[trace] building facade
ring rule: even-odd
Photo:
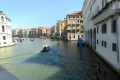
[[[11,25],[11,21],[7,16],[6,18],[6,14],[4,14],[1,10],[0,13],[0,48],[1,46],[10,45],[12,42],[12,36]]]
[[[66,39],[66,19],[65,19],[61,21],[61,37],[62,39]]]
[[[24,38],[29,38],[29,31],[31,30],[27,29],[24,29]]]
[[[31,28],[30,31],[30,38],[35,38],[36,36],[36,29],[35,28]]]
[[[61,39],[61,20],[57,20],[56,27],[56,38]]]
[[[46,37],[46,28],[44,26],[42,29],[42,36]]]
[[[18,33],[20,31],[16,29],[12,29],[12,37],[18,37]]]
[[[51,38],[56,38],[56,25],[54,26],[52,26],[50,30],[50,34]]]
[[[38,30],[38,37],[40,38],[42,35],[42,27],[39,27]]]
[[[94,50],[110,65],[117,71],[120,73],[120,42],[120,11],[120,0],[85,0],[83,7],[83,18],[84,18],[83,22],[84,26],[85,42]]]
[[[20,29],[18,32],[18,37],[23,38],[24,36],[24,32],[25,30],[24,29]]]
[[[46,36],[49,37],[50,37],[50,28],[46,28]]]
[[[71,14],[67,14],[66,19],[67,27],[66,29],[67,33],[67,37],[66,35],[67,40],[78,40],[78,36],[82,39],[84,40],[83,35],[83,24],[82,11],[79,11],[75,12]]]

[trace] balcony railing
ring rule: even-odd
[[[67,26],[67,30],[71,30],[71,27],[69,26]]]

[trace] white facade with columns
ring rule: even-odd
[[[85,0],[83,7],[83,21],[85,42],[94,50],[112,67],[119,73],[120,73],[120,0]]]
[[[1,10],[0,12],[0,47],[10,45],[12,44],[12,39],[11,26],[11,20],[7,17],[6,16]]]

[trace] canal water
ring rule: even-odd
[[[83,53],[81,54],[78,47],[76,45],[76,41],[63,41],[47,39],[46,40],[40,39],[36,39],[33,41],[28,40],[30,39],[25,39],[24,41],[20,42],[16,45],[8,47],[0,48],[0,65],[7,69],[10,72],[21,80],[99,80],[99,78],[96,71],[97,62],[100,61],[101,61],[103,67],[107,72],[108,70],[107,74],[109,75],[108,80],[119,80],[119,78],[114,71],[110,68],[89,48],[85,46],[83,48]],[[40,51],[45,44],[51,45],[50,46],[51,48],[49,52],[43,52],[41,53]]]

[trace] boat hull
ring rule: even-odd
[[[46,50],[41,50],[41,52],[47,52],[51,49],[49,48]]]

